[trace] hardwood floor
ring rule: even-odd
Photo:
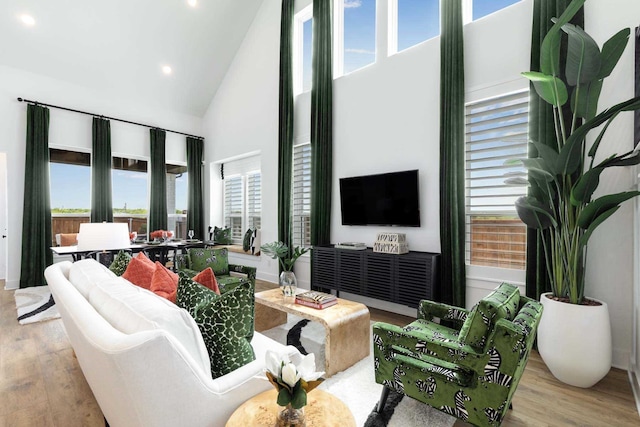
[[[74,356],[61,321],[55,320],[20,326],[16,319],[14,292],[4,290],[4,282],[0,281],[0,427],[47,427],[104,426],[102,414]],[[590,389],[585,390],[564,385],[555,380],[544,365],[538,354],[533,352],[513,400],[514,409],[509,412],[502,426],[639,426],[640,422],[626,372],[613,368],[606,378]],[[403,325],[410,322],[411,318],[370,308],[372,320]],[[259,283],[258,289],[265,289],[272,286],[266,283]],[[460,427],[469,425],[462,422],[456,422],[455,426]]]

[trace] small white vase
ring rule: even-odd
[[[600,302],[600,306],[590,306],[571,304],[557,301],[547,297],[550,293],[541,294],[540,301],[544,308],[543,314],[538,329],[538,350],[543,360],[553,375],[559,380],[567,384],[584,388],[589,388],[605,377],[611,368],[612,358],[612,343],[610,321],[607,304],[594,298],[589,299]]]
[[[283,271],[280,275],[279,280],[280,288],[282,292],[285,302],[289,302],[294,303],[295,297],[297,290],[297,280],[295,274],[291,271]]]

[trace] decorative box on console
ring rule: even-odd
[[[409,247],[406,241],[406,234],[402,233],[378,233],[376,240],[373,246],[373,252],[396,254],[405,254],[409,252]]]

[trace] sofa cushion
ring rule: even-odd
[[[229,273],[228,252],[227,248],[219,249],[190,248],[189,251],[190,264],[189,269],[200,272],[208,267],[211,267],[216,276],[226,275]]]
[[[141,252],[136,256],[131,259],[122,277],[134,284],[146,289],[150,289],[152,277],[155,270],[155,264]]]
[[[92,259],[85,259],[73,263],[69,270],[69,280],[84,297],[88,299],[91,288],[98,282],[116,277],[114,273],[105,266]]]
[[[220,291],[218,285],[215,275],[210,267],[206,268],[192,278],[192,280],[200,284],[213,291],[220,296]]]
[[[253,318],[254,314],[254,295],[252,283],[244,282],[220,295],[193,281],[184,274],[180,274],[177,298],[177,305],[189,311],[196,322],[201,332],[209,354],[213,379],[233,371],[256,359],[254,351],[250,343],[254,332]]]
[[[460,341],[471,346],[475,349],[479,350],[483,349],[487,339],[495,324],[498,320],[504,318],[511,321],[517,313],[520,295],[517,287],[507,283],[503,283],[487,296],[480,301],[471,311],[461,328],[459,336]]]
[[[167,299],[175,304],[177,290],[178,278],[177,274],[169,270],[159,262],[155,261],[155,269],[151,279],[150,290],[157,295]]]
[[[95,283],[91,290],[88,300],[98,313],[117,329],[124,333],[131,334],[141,331],[153,329],[161,329],[165,331],[181,344],[186,351],[203,370],[207,376],[211,374],[210,362],[206,348],[198,327],[189,313],[167,300],[156,295],[150,291],[134,285],[121,277],[114,277],[99,283]]]
[[[127,252],[123,251],[119,251],[109,268],[112,272],[118,276],[122,276],[126,270],[131,259],[132,259],[131,255]]]

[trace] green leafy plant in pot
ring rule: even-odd
[[[611,154],[596,163],[596,156],[606,143],[604,136],[614,119],[622,112],[640,109],[640,98],[633,98],[606,109],[597,106],[604,79],[611,74],[626,47],[630,33],[628,28],[619,31],[600,47],[582,28],[568,23],[587,0],[573,0],[560,17],[554,20],[554,25],[545,36],[540,49],[540,70],[521,73],[532,82],[536,92],[542,99],[553,106],[555,129],[555,141],[532,141],[539,157],[520,160],[528,171],[529,181],[522,177],[509,178],[506,182],[517,185],[529,185],[528,196],[519,198],[515,204],[519,216],[528,227],[542,230],[547,272],[551,282],[553,297],[570,303],[560,305],[570,306],[584,303],[585,271],[587,244],[595,229],[619,209],[621,203],[638,195],[639,191],[628,191],[594,197],[602,172],[610,168],[640,164],[640,152],[637,148],[623,154]],[[543,324],[546,319],[557,334],[565,320],[552,316],[546,306],[539,332],[539,351],[554,375],[563,381],[577,386],[588,387],[603,377],[610,368],[611,360],[609,341],[608,367],[601,369],[604,373],[591,384],[592,379],[585,382],[565,380],[554,371],[543,354]],[[560,48],[564,32],[568,40],[566,64],[560,64]],[[597,131],[594,142],[589,147],[586,138],[592,130]],[[570,102],[571,117],[564,117],[562,106]],[[585,331],[561,332],[560,340],[566,341],[569,335]],[[576,358],[585,359],[583,354],[592,354],[583,348],[582,353],[568,363],[573,363]],[[595,344],[604,347],[604,360],[607,352],[606,343],[600,343],[591,337]],[[603,329],[610,329],[607,310],[605,319]],[[565,72],[564,78],[559,77],[562,65]],[[582,317],[573,313],[570,318]],[[548,298],[542,297],[543,306]]]
[[[297,289],[297,280],[292,270],[297,259],[304,254],[309,251],[309,248],[302,248],[298,246],[290,250],[288,246],[282,242],[271,242],[261,246],[261,251],[273,259],[278,259],[283,271],[281,273],[279,279],[281,289],[284,296],[290,298],[294,297]]]

